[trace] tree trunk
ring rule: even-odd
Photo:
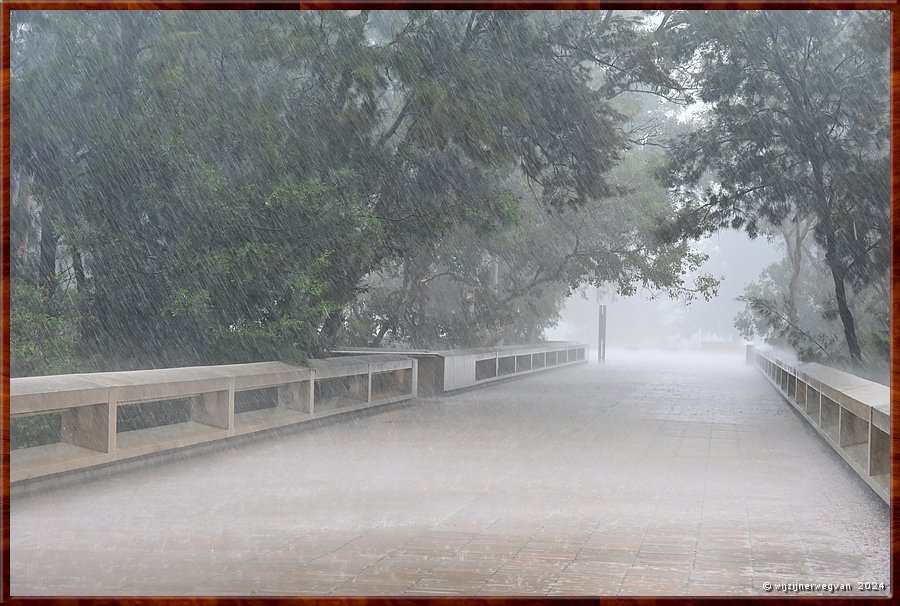
[[[827,241],[826,261],[830,268],[835,288],[835,294],[842,323],[852,362],[856,365],[861,364],[861,351],[856,332],[854,319],[847,301],[845,286],[845,271],[835,259],[835,246],[833,238],[829,233]]]
[[[841,261],[835,240],[836,232],[834,221],[830,208],[830,200],[826,193],[823,169],[819,161],[812,160],[811,164],[814,174],[816,195],[819,199],[816,205],[818,220],[824,232],[826,243],[825,263],[830,269],[834,283],[836,298],[842,323],[852,362],[857,366],[861,361],[861,352],[855,328],[853,316],[847,301],[845,287],[846,269]]]
[[[410,273],[409,266],[411,262],[409,258],[405,258],[403,262],[403,283],[397,295],[397,300],[390,313],[385,323],[380,328],[375,338],[372,343],[372,347],[380,347],[386,334],[391,330],[396,338],[398,331],[402,334],[403,318],[407,317],[407,299],[410,282]]]
[[[799,327],[797,305],[802,255],[802,245],[799,224],[799,220],[795,220],[793,234],[788,234],[787,230],[783,230],[783,234],[791,266],[791,273],[788,288],[787,315],[790,323]]]
[[[71,251],[73,268],[75,276],[77,290],[80,294],[84,293],[86,278],[83,267],[82,257],[80,251],[73,247]]]
[[[82,253],[76,248],[72,247],[71,251],[73,270],[75,275],[76,285],[78,295],[77,302],[78,323],[79,331],[78,343],[79,351],[84,353],[86,357],[93,355],[93,345],[96,341],[95,327],[90,314],[90,303],[87,291],[87,279],[84,271]]]
[[[389,323],[385,322],[387,323],[382,324],[377,334],[374,339],[370,343],[370,347],[380,347],[382,343],[385,336],[389,329]]]
[[[39,276],[39,283],[44,290],[47,300],[54,295],[56,288],[56,258],[58,239],[54,229],[49,209],[45,203],[41,211],[41,230],[40,253]]]
[[[29,237],[33,227],[31,223],[32,211],[31,185],[34,178],[33,173],[28,172],[24,167],[20,167],[17,172],[17,176],[16,180],[17,186],[15,194],[13,198],[12,206],[19,209],[19,213],[24,219],[24,224],[21,230],[21,239],[13,255],[19,263],[23,264],[27,261],[29,241]]]
[[[345,319],[344,317],[343,310],[339,309],[330,313],[327,317],[323,325],[321,333],[323,345],[331,347],[337,340],[337,337]]]

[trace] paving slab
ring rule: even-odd
[[[783,595],[779,583],[845,583],[889,581],[889,509],[742,356],[679,353],[650,355],[609,351],[606,365],[586,364],[503,382],[453,396],[423,399],[385,409],[345,415],[333,421],[171,459],[14,496],[11,501],[10,593],[17,595]]]

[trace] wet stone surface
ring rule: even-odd
[[[737,357],[674,354],[649,357],[611,352],[604,368],[589,364],[547,372],[459,394],[342,418],[336,422],[92,479],[80,484],[12,497],[11,508],[11,591],[13,595],[733,595],[766,594],[764,584],[799,583],[848,583],[855,594],[858,582],[889,582],[889,509],[754,370]]]

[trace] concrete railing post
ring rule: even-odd
[[[199,394],[191,399],[190,419],[199,423],[228,430],[233,430],[233,414],[229,414],[229,399],[232,403],[233,412],[233,395],[229,398],[230,390],[223,390]]]
[[[117,389],[110,387],[108,399],[108,410],[107,415],[108,419],[107,434],[107,452],[110,456],[114,456],[117,450],[117,424],[118,394]]]
[[[61,423],[61,440],[79,447],[106,453],[110,453],[109,432],[110,425],[109,420],[110,406],[101,404],[67,409],[62,412]]]
[[[312,400],[313,394],[311,389],[312,385],[312,379],[305,381],[298,381],[278,386],[278,406],[310,414],[312,414]]]
[[[873,429],[873,419],[874,413],[872,409],[869,409],[868,422],[868,430],[867,445],[868,443],[866,462],[866,471],[869,475],[873,475],[872,459]]]

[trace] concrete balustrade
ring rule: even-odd
[[[531,345],[520,345],[460,350],[426,350],[422,349],[392,350],[396,353],[418,359],[418,390],[421,395],[435,395],[561,366],[586,362],[587,344],[564,342],[548,342]],[[372,348],[347,348],[331,352],[334,356],[356,356],[386,351]]]
[[[310,361],[307,368],[277,362],[20,378],[10,380],[12,423],[30,416],[54,417],[59,430],[57,441],[11,450],[11,482],[16,482],[275,428],[416,397],[424,384],[424,393],[432,395],[585,361],[587,345],[562,342],[531,345],[463,350],[386,353],[376,350],[344,350],[336,357]],[[135,418],[142,422],[133,427]]]
[[[10,380],[10,407],[12,423],[31,415],[58,416],[59,441],[11,450],[11,482],[54,474],[297,423],[369,407],[414,398],[417,392],[417,360],[399,355],[373,355],[311,361],[307,369],[277,362],[264,363],[20,378]],[[132,407],[154,407],[175,412],[154,425],[124,431],[121,419],[128,418]]]
[[[890,504],[890,389],[886,386],[817,363],[799,363],[775,352],[754,350],[748,347],[748,359],[752,358],[758,368],[772,383],[785,399],[795,407],[836,451],[884,501]]]

